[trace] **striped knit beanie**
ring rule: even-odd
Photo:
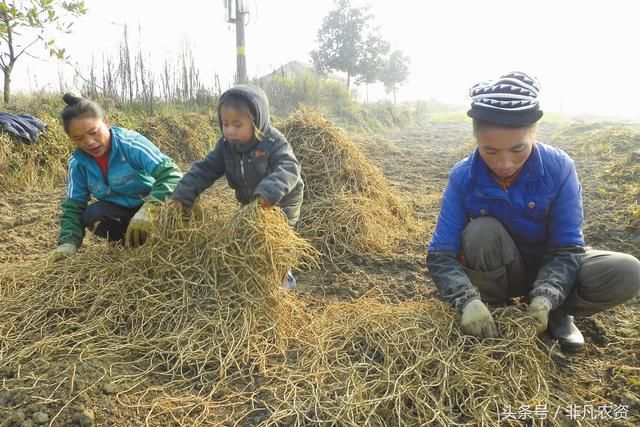
[[[511,72],[501,76],[497,81],[485,82],[477,84],[470,89],[469,94],[472,100],[471,109],[467,112],[468,116],[481,121],[509,127],[526,127],[538,121],[544,113],[539,107],[538,96],[540,88],[538,80],[522,72]]]

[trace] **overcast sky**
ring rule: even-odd
[[[355,0],[354,4],[368,4],[384,38],[411,58],[409,82],[398,92],[399,100],[435,99],[450,103],[467,104],[467,89],[476,82],[495,78],[508,71],[521,70],[537,76],[542,84],[542,109],[573,114],[615,115],[640,118],[640,2],[633,0],[584,1],[570,0],[507,1],[503,0],[464,1],[460,0],[424,1]],[[76,23],[74,33],[61,39],[59,44],[66,48],[74,61],[88,66],[92,54],[99,58],[106,52],[114,52],[122,39],[122,24],[129,24],[133,33],[132,42],[141,45],[158,65],[167,58],[174,58],[182,42],[188,40],[193,47],[204,84],[213,86],[213,75],[218,72],[225,86],[231,81],[235,68],[235,35],[233,27],[223,21],[223,0],[84,0],[90,12]],[[310,61],[308,53],[316,46],[315,37],[324,16],[334,5],[333,0],[246,0],[251,12],[246,33],[248,71],[250,76],[261,75],[291,60]],[[14,89],[28,90],[34,86],[58,89],[58,65],[50,59],[21,59],[14,72]],[[370,94],[375,98],[386,96],[383,90],[374,88]],[[72,75],[70,68],[63,68],[66,77]],[[141,39],[136,35],[141,26]]]

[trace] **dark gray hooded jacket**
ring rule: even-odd
[[[256,127],[263,133],[262,141],[254,138],[245,144],[233,146],[223,136],[219,139],[213,151],[209,152],[204,160],[195,162],[188,173],[180,180],[171,197],[189,207],[193,205],[196,197],[223,175],[226,176],[229,186],[234,189],[237,200],[244,205],[262,195],[270,204],[280,206],[287,216],[292,226],[297,222],[303,198],[304,185],[301,176],[301,167],[285,137],[276,129],[271,126],[268,100],[266,94],[260,88],[249,85],[239,85],[229,90],[222,95],[220,102],[223,102],[225,96],[238,95],[246,99],[255,115]]]

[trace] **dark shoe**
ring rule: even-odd
[[[554,310],[549,313],[548,330],[549,334],[554,338],[558,339],[561,350],[568,353],[581,353],[584,349],[585,343],[584,338],[580,330],[575,326],[573,316],[568,315],[561,311],[557,310]]]

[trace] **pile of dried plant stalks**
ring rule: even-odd
[[[161,213],[151,240],[137,251],[105,246],[89,248],[62,264],[11,268],[7,266],[0,279],[0,358],[5,376],[4,387],[35,391],[45,389],[53,392],[45,401],[59,404],[67,398],[57,394],[75,390],[68,383],[80,362],[101,365],[108,369],[103,376],[127,384],[134,390],[147,390],[145,382],[151,374],[161,379],[163,389],[205,396],[215,392],[227,378],[249,378],[266,370],[269,358],[284,354],[291,331],[289,300],[282,299],[280,285],[288,269],[312,261],[313,248],[288,227],[281,210],[263,210],[251,204],[228,216],[214,209],[207,209],[207,217],[185,221],[173,212]],[[51,364],[61,361],[67,366],[50,379]]]
[[[13,392],[49,406],[60,424],[73,423],[70,412],[78,396],[107,382],[118,386],[117,403],[143,413],[148,425],[206,425],[232,421],[247,425],[448,425],[459,423],[498,425],[500,413],[508,406],[560,403],[549,391],[558,382],[548,353],[535,336],[533,324],[515,306],[495,313],[502,338],[485,343],[460,335],[454,313],[440,301],[426,300],[390,304],[374,294],[350,303],[327,303],[307,299],[279,288],[288,267],[313,262],[314,249],[289,229],[284,216],[279,210],[263,210],[250,205],[231,215],[209,207],[205,218],[196,208],[188,221],[174,211],[161,211],[151,240],[137,251],[105,246],[88,249],[62,264],[9,269],[0,276],[0,370],[3,376],[3,392]],[[0,417],[10,417],[10,410],[0,404]],[[15,397],[12,409],[22,406]],[[109,421],[98,412],[98,419]]]
[[[536,338],[532,322],[516,306],[498,310],[494,315],[502,338],[483,343],[460,334],[454,313],[438,300],[404,302],[400,304],[389,304],[370,295],[352,303],[332,303],[313,316],[307,334],[299,344],[295,365],[287,372],[279,375],[285,381],[274,381],[273,402],[268,403],[269,421],[281,425],[453,425],[459,423],[469,423],[473,425],[498,425],[505,410],[526,405],[531,408],[544,404],[558,407],[566,403],[557,394],[557,375],[547,352]]]
[[[47,127],[36,143],[27,144],[17,137],[7,132],[0,132],[0,185],[5,191],[32,185],[40,185],[60,180],[66,176],[67,168],[67,161],[73,149],[73,145],[69,140],[57,118],[49,115],[40,115],[41,119],[46,123]]]
[[[604,171],[599,173],[600,177],[604,178],[607,183],[606,187],[600,189],[600,193],[608,196],[626,205],[626,209],[619,212],[619,220],[629,228],[640,231],[640,134],[638,134],[638,142],[634,151],[629,150],[618,159],[612,162]]]
[[[392,250],[398,241],[406,236],[414,223],[411,208],[397,197],[378,168],[372,164],[343,131],[314,111],[302,108],[279,125],[291,145],[302,166],[302,175],[306,185],[304,203],[302,207],[299,225],[300,233],[331,259],[347,254],[383,253]]]
[[[626,245],[623,249],[637,255],[637,244],[633,239],[633,235],[626,235],[629,231],[637,233],[640,229],[640,132],[633,128],[625,126],[610,126],[602,128],[592,129],[579,133],[571,134],[571,127],[563,132],[569,135],[558,137],[553,143],[560,143],[575,159],[579,177],[586,191],[584,196],[586,209],[585,234],[599,241],[605,241],[612,238],[612,226],[621,225],[620,231],[615,234],[615,241],[621,241]]]
[[[216,124],[217,119],[207,114],[188,112],[164,114],[148,117],[139,124],[139,129],[133,128],[147,137],[178,164],[184,164],[203,159],[210,150],[212,150],[220,133]]]

